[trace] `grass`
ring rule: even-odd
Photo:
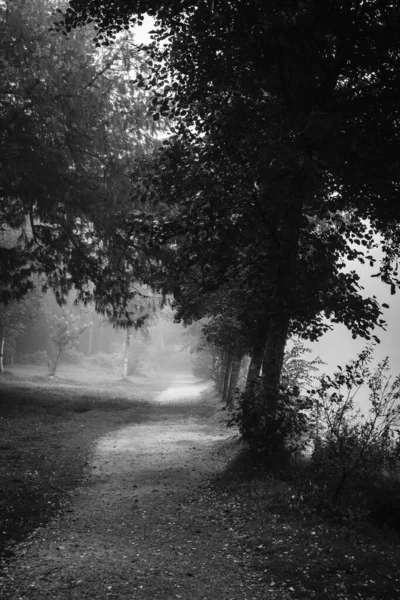
[[[294,599],[394,600],[400,597],[400,552],[399,535],[389,528],[380,528],[362,519],[337,519],[335,513],[316,511],[298,485],[285,479],[285,473],[257,469],[243,450],[222,476],[212,482],[205,494],[209,498],[197,498],[196,513],[191,516],[191,524],[197,518],[202,529],[215,530],[214,522],[234,535],[235,545],[231,550],[248,571],[246,576],[254,582],[254,589],[270,590],[285,587]],[[110,430],[146,418],[148,405],[133,395],[140,383],[107,379],[101,371],[83,372],[80,379],[72,379],[73,372],[61,371],[62,378],[50,382],[33,369],[23,371],[22,376],[7,374],[0,378],[0,558],[12,557],[13,546],[38,527],[43,526],[58,512],[66,509],[77,487],[86,479],[89,457],[95,442]],[[235,449],[227,445],[225,459],[229,461]]]
[[[104,372],[94,370],[90,373],[76,368],[74,372],[76,379],[71,379],[72,371],[63,372],[70,378],[47,380],[39,370],[26,368],[18,373],[18,369],[13,373],[4,373],[0,379],[0,566],[2,559],[12,556],[15,543],[24,540],[36,527],[43,526],[69,502],[75,490],[85,479],[89,456],[97,439],[109,431],[127,423],[141,420],[146,415],[146,402],[134,397],[135,386],[105,378]]]
[[[280,477],[266,474],[256,469],[244,451],[237,462],[231,465],[223,478],[214,482],[219,502],[225,511],[229,510],[229,524],[236,532],[245,552],[249,557],[249,567],[258,574],[259,582],[267,587],[273,585],[283,585],[292,592],[294,598],[306,598],[354,600],[360,598],[364,600],[394,600],[400,597],[400,575],[397,568],[400,563],[400,539],[396,532],[387,528],[379,528],[364,520],[355,519],[335,521],[328,513],[321,514],[311,508],[296,486],[285,481]]]

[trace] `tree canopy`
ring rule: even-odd
[[[29,287],[33,271],[44,272],[60,302],[74,285],[83,301],[94,300],[99,309],[120,317],[132,278],[139,278],[149,271],[149,260],[139,242],[124,236],[124,215],[135,206],[130,176],[134,161],[141,161],[157,143],[157,133],[162,127],[146,116],[150,99],[134,83],[137,73],[146,70],[142,54],[134,45],[131,35],[122,36],[112,48],[95,48],[90,30],[80,30],[67,37],[48,31],[53,22],[54,1],[36,0],[30,3],[22,2],[4,3],[0,8],[0,24],[1,30],[0,55],[3,67],[0,77],[0,152],[2,168],[0,177],[1,215],[2,228],[19,230],[19,241],[11,247],[1,247],[1,300],[6,301],[21,297]]]
[[[256,345],[262,349],[263,376],[262,391],[264,412],[273,415],[279,402],[279,387],[286,340],[290,332],[315,339],[333,322],[343,322],[355,335],[370,338],[372,329],[381,324],[381,310],[375,298],[363,298],[356,269],[344,269],[348,261],[375,262],[371,251],[380,235],[385,257],[377,273],[394,291],[399,283],[396,264],[400,245],[399,162],[400,147],[397,91],[400,87],[400,14],[396,0],[332,0],[322,3],[318,0],[240,0],[232,2],[182,0],[141,0],[121,2],[71,0],[55,21],[55,31],[76,35],[76,27],[90,24],[97,46],[117,49],[122,32],[132,24],[141,23],[146,12],[156,20],[151,43],[139,49],[147,54],[146,69],[137,75],[136,85],[153,96],[149,110],[155,123],[169,116],[173,135],[158,152],[141,164],[138,177],[134,165],[131,180],[136,194],[144,188],[147,199],[155,198],[125,218],[121,236],[128,246],[144,238],[150,253],[167,250],[168,260],[156,273],[157,283],[174,292],[179,317],[187,321],[223,312],[236,319],[238,332],[245,331],[255,354]],[[102,265],[103,245],[95,247],[91,271]],[[113,247],[113,270],[122,258],[118,245]],[[127,273],[132,278],[135,257],[129,254]],[[119,290],[109,287],[110,294],[115,297]],[[156,203],[164,208],[153,215]],[[112,216],[112,229],[119,231]]]

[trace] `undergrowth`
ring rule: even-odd
[[[324,507],[317,503],[305,480],[299,485],[301,477],[295,478],[287,466],[280,468],[277,463],[270,469],[256,461],[254,455],[244,450],[221,478],[213,482],[219,503],[229,510],[230,526],[235,531],[252,568],[259,576],[259,581],[267,586],[283,586],[291,592],[293,598],[303,598],[356,600],[360,598],[371,600],[396,600],[400,595],[400,579],[397,566],[400,560],[399,536],[393,529],[377,527],[370,521],[350,512],[337,512],[335,508],[325,502]]]

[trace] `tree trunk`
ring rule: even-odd
[[[254,347],[251,357],[245,385],[245,394],[253,394],[255,386],[260,377],[264,351],[264,346]]]
[[[128,377],[128,368],[129,354],[131,338],[131,328],[127,326],[126,333],[124,351],[123,372],[123,377],[126,378]]]
[[[88,348],[88,356],[91,356],[92,354],[93,336],[93,322],[89,327],[89,331]]]
[[[226,396],[226,408],[232,408],[233,404],[234,396],[233,396],[235,388],[237,387],[243,354],[241,353],[235,352],[233,356],[232,362],[231,373],[229,382],[228,389]]]
[[[49,377],[54,377],[58,367],[61,360],[61,358],[65,348],[65,346],[63,346],[57,348],[57,352],[55,358],[53,362],[49,362],[48,366],[49,372]]]
[[[102,322],[99,327],[99,330],[97,344],[97,351],[98,353],[103,352],[102,346],[104,329],[104,325]]]
[[[1,335],[0,350],[0,372],[3,373],[4,371],[4,356],[5,340],[4,327]]]
[[[262,370],[261,385],[261,393],[266,405],[267,412],[270,416],[274,417],[278,408],[279,402],[279,390],[282,368],[290,321],[289,317],[283,310],[280,315],[275,314],[275,318],[271,318],[271,322],[264,354]]]
[[[228,352],[226,350],[222,350],[220,354],[220,362],[217,376],[216,385],[218,391],[222,393],[223,393],[224,381],[225,372],[227,363],[228,356]]]
[[[218,376],[219,378],[220,364],[220,354],[217,350],[216,348],[213,349],[212,358],[211,378],[214,382],[215,386],[217,386]]]
[[[268,330],[262,367],[261,390],[264,406],[264,415],[274,420],[279,403],[279,388],[285,348],[287,339],[292,311],[291,306],[295,301],[296,265],[297,261],[301,226],[301,219],[303,207],[303,200],[300,195],[284,203],[279,219],[280,223],[277,229],[276,247],[270,258],[276,265],[271,264],[271,272],[274,273]]]
[[[222,394],[222,399],[224,404],[226,404],[229,390],[229,386],[232,368],[233,358],[233,352],[231,351],[227,351],[227,358],[225,368],[224,376],[224,380]]]

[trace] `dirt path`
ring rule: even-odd
[[[85,485],[77,491],[66,513],[52,521],[47,527],[37,530],[29,542],[21,547],[13,568],[9,573],[12,581],[4,600],[49,599],[98,599],[109,598],[148,600],[180,598],[194,600],[274,598],[256,585],[254,578],[248,573],[235,533],[215,508],[207,481],[226,465],[229,432],[223,426],[216,410],[216,401],[209,386],[188,375],[177,375],[166,390],[153,396],[148,420],[142,424],[134,424],[115,431],[99,440],[89,467],[90,474]]]

